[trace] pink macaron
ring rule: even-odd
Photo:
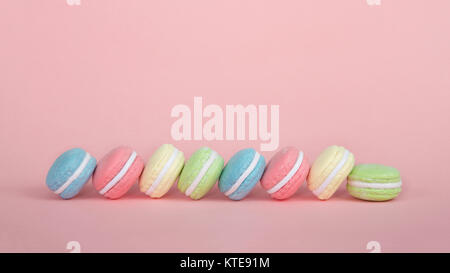
[[[144,160],[131,148],[122,146],[114,149],[107,154],[98,162],[97,167],[93,175],[93,183],[96,190],[105,197],[111,199],[117,199],[123,196],[139,178],[144,168]]]
[[[310,166],[303,152],[294,147],[285,147],[276,153],[269,162],[263,175],[261,181],[262,187],[270,194],[272,198],[281,200],[291,197],[298,189],[305,180],[309,172]]]

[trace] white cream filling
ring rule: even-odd
[[[296,161],[294,165],[285,177],[274,186],[270,189],[266,191],[270,194],[272,194],[276,192],[281,189],[284,185],[288,183],[291,178],[293,177],[300,167],[302,163],[303,159],[304,156],[302,151],[300,151]]]
[[[351,186],[359,188],[364,188],[383,189],[389,189],[400,188],[402,184],[402,182],[400,181],[392,183],[371,183],[359,181],[349,180],[348,183]]]
[[[225,195],[228,196],[235,192],[243,182],[251,173],[255,168],[260,158],[260,154],[259,153],[255,151],[255,155],[254,155],[253,159],[250,164],[247,168],[236,181],[229,190],[225,192]]]
[[[154,181],[146,192],[147,195],[151,195],[158,186],[165,175],[175,160],[178,154],[178,151],[175,147],[174,150],[171,155],[169,159],[163,167],[156,180]]]
[[[198,185],[214,161],[218,156],[218,154],[214,151],[212,150],[210,155],[208,159],[194,180],[187,189],[185,193],[186,196],[190,196]]]
[[[322,193],[335,177],[345,164],[350,154],[348,150],[345,150],[344,156],[343,157],[336,167],[333,170],[326,179],[317,189],[313,190],[313,193],[317,196],[318,196]]]
[[[81,163],[72,175],[68,178],[64,184],[60,186],[57,190],[54,191],[54,193],[59,195],[76,180],[81,174],[87,165],[89,161],[91,158],[90,154],[86,152],[86,153]]]
[[[111,181],[107,183],[105,187],[99,192],[102,196],[103,195],[118,183],[123,177],[131,166],[135,160],[137,156],[137,152],[133,151],[129,158],[120,171]]]

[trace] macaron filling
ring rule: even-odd
[[[123,177],[127,172],[134,162],[137,156],[137,154],[134,150],[118,174],[110,181],[106,184],[104,188],[103,188],[98,192],[102,195],[103,195],[116,185]]]
[[[208,159],[201,169],[200,171],[197,175],[194,180],[189,186],[186,190],[185,195],[189,197],[194,191],[205,175],[208,170],[214,162],[218,155],[215,151],[211,150],[211,153]]]
[[[337,165],[328,176],[325,180],[317,189],[313,190],[313,193],[317,196],[318,196],[326,189],[336,176],[339,172],[344,166],[350,154],[348,150],[345,150],[343,158],[340,161]]]
[[[60,194],[72,184],[82,173],[89,162],[89,161],[91,158],[90,154],[86,152],[86,153],[81,163],[75,171],[59,188],[54,191],[54,193],[59,195]]]
[[[348,183],[351,186],[358,188],[363,188],[382,189],[389,189],[400,188],[402,184],[402,182],[401,181],[392,183],[370,183],[366,182],[349,180]]]
[[[300,167],[303,161],[304,155],[302,151],[300,151],[296,161],[294,165],[285,177],[275,185],[267,191],[270,194],[272,194],[280,190],[283,186],[287,184],[292,177],[293,177]]]
[[[156,180],[154,181],[146,192],[147,195],[151,195],[158,186],[166,174],[167,172],[174,162],[179,152],[178,149],[177,150],[174,146],[174,150],[171,155],[169,159],[166,163],[161,171],[158,176]]]
[[[230,189],[228,189],[225,193],[226,196],[228,196],[234,193],[245,180],[253,171],[256,167],[260,158],[260,154],[259,153],[255,151],[255,154],[250,164],[247,168],[235,182]]]

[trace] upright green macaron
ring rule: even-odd
[[[347,185],[347,190],[353,197],[364,200],[371,201],[385,201],[390,200],[398,196],[401,191],[402,182],[399,171],[392,167],[376,164],[360,164],[355,166],[349,175]]]
[[[187,196],[195,200],[201,199],[215,184],[218,180],[224,166],[224,159],[215,151],[207,147],[202,147],[193,154],[186,163],[181,173],[178,184],[178,189]]]

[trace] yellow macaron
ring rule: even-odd
[[[141,176],[139,185],[140,187],[140,191],[153,198],[159,198],[166,194],[177,179],[184,165],[185,158],[183,152],[179,150],[171,144],[164,144],[156,150],[148,161]]]
[[[314,162],[309,173],[308,180],[308,187],[320,200],[327,200],[333,195],[341,184],[347,177],[353,168],[355,161],[353,154],[344,147],[334,145],[325,149]]]

